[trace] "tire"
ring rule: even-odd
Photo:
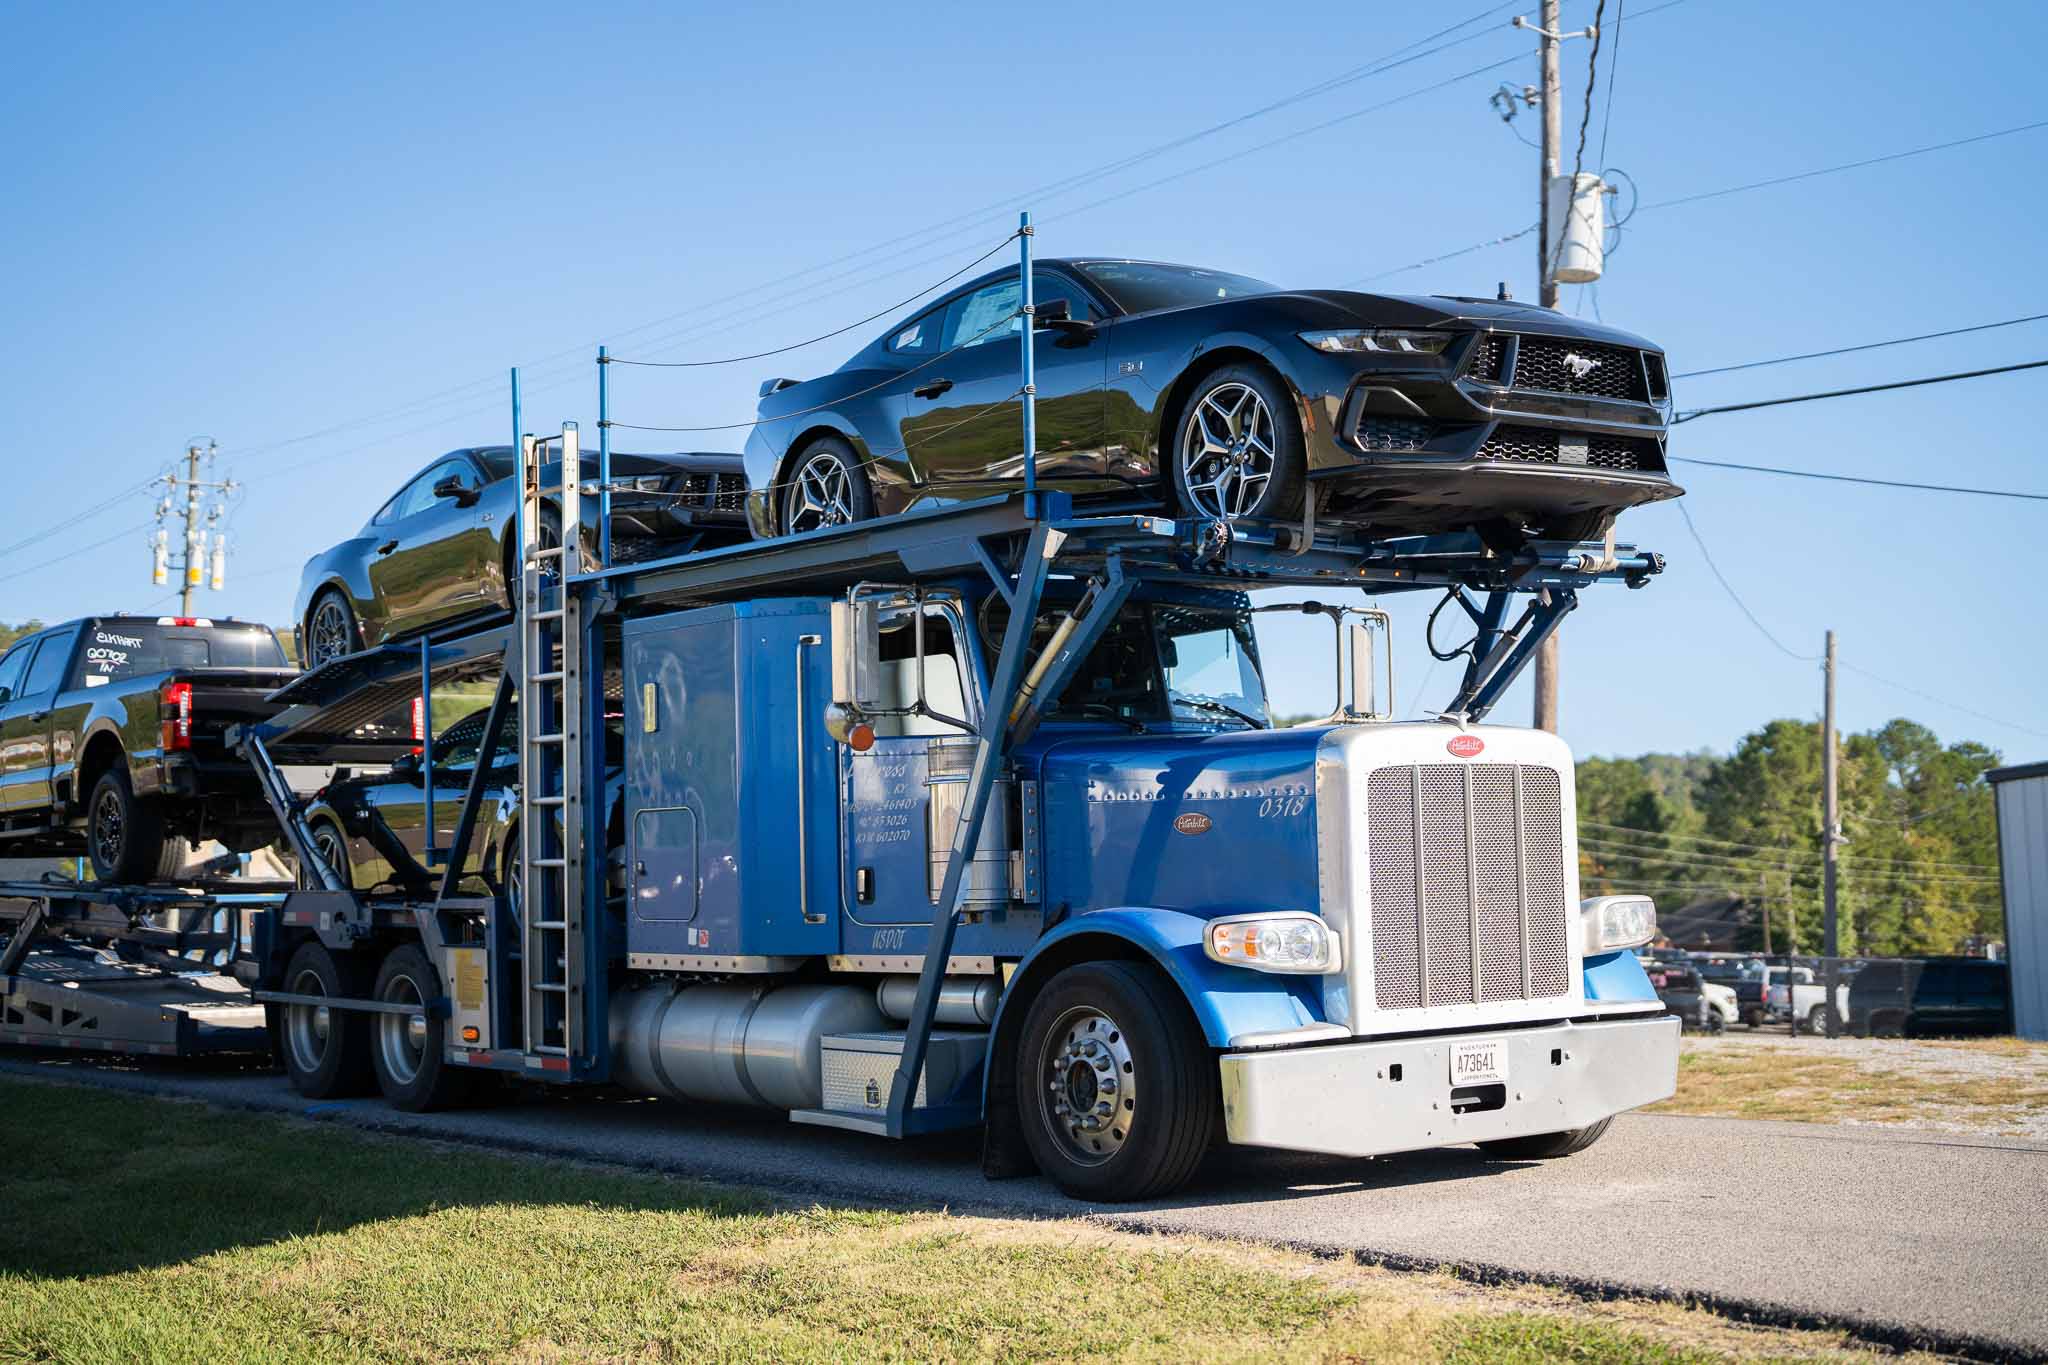
[[[1547,1160],[1573,1155],[1591,1146],[1605,1134],[1613,1120],[1611,1116],[1581,1129],[1481,1142],[1477,1144],[1481,1151],[1495,1158],[1515,1160]]]
[[[1764,1017],[1761,1010],[1752,1009],[1742,1012],[1742,1020],[1745,1026],[1753,1030],[1761,1028],[1764,1022]]]
[[[184,858],[183,841],[166,831],[159,803],[135,797],[126,767],[118,765],[101,776],[94,786],[87,805],[87,844],[97,881],[120,885],[146,884],[174,878]]]
[[[311,828],[314,844],[332,870],[336,872],[344,889],[353,889],[352,868],[348,852],[349,842],[345,834],[331,821],[320,819],[314,821]],[[310,890],[324,890],[323,882],[311,870],[302,866],[298,878],[300,888]]]
[[[1201,380],[1176,418],[1172,447],[1166,454],[1177,504],[1190,516],[1225,521],[1247,518],[1297,519],[1301,516],[1305,471],[1305,451],[1298,418],[1285,385],[1265,368],[1236,364],[1218,370]]]
[[[1805,1020],[1805,1032],[1815,1036],[1825,1036],[1828,1030],[1829,1015],[1833,1012],[1824,1002],[1811,1007]],[[1836,1032],[1840,1032],[1838,1019]]]
[[[1213,1056],[1175,988],[1150,964],[1103,962],[1072,966],[1058,973],[1034,1000],[1024,1022],[1017,1055],[1019,1113],[1024,1139],[1040,1170],[1074,1198],[1114,1202],[1157,1198],[1182,1186],[1196,1171],[1220,1123],[1220,1091]],[[1094,1112],[1103,1105],[1114,1106],[1106,1117]]]
[[[367,1094],[374,1088],[369,1020],[364,1013],[285,1003],[279,1009],[275,1024],[279,1038],[278,1051],[293,1087],[306,1098],[325,1099]],[[367,965],[346,954],[338,956],[314,939],[299,946],[287,964],[283,986],[285,993],[359,999],[369,994]]]
[[[303,634],[305,654],[302,664],[308,671],[360,651],[364,646],[359,624],[345,594],[334,588],[327,588],[317,594],[307,614]]]
[[[371,1050],[378,1087],[395,1107],[410,1112],[424,1112],[458,1106],[468,1101],[475,1089],[475,1074],[448,1066],[445,1056],[446,1021],[421,1014],[381,1013],[371,1016]],[[377,974],[373,995],[382,1002],[425,1005],[445,995],[439,976],[420,947],[409,942],[393,949],[385,958]]]
[[[835,436],[823,436],[810,443],[789,463],[786,484],[779,500],[781,532],[786,536],[871,519],[877,514],[872,489],[864,464],[845,440]]]

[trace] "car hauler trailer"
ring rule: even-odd
[[[991,1176],[1038,1169],[1084,1198],[1154,1197],[1185,1181],[1212,1140],[1360,1156],[1470,1142],[1518,1156],[1563,1156],[1597,1139],[1611,1115],[1672,1093],[1678,1032],[1629,949],[1655,931],[1646,898],[1578,899],[1572,760],[1554,736],[1478,723],[1588,585],[1647,582],[1662,561],[1628,547],[1534,543],[1506,552],[1469,535],[1372,540],[1302,525],[1075,515],[1065,497],[1031,492],[668,560],[606,566],[602,532],[586,538],[581,487],[541,488],[551,439],[521,441],[523,588],[512,625],[371,650],[303,675],[273,696],[285,709],[237,736],[315,888],[242,908],[233,973],[271,1013],[273,1043],[294,1086],[311,1097],[379,1088],[398,1106],[422,1110],[467,1100],[492,1075],[785,1110],[793,1120],[894,1137],[982,1123]],[[453,678],[497,677],[481,751],[461,790],[423,754],[431,889],[365,894],[323,863],[278,764],[390,760],[413,746],[375,721]],[[1379,702],[1385,617],[1327,600],[1346,590],[1444,592],[1473,630],[1461,679],[1440,720],[1399,724]],[[1272,731],[1230,704],[1258,688],[1251,589],[1319,592],[1293,607],[1332,622],[1343,698],[1327,723]],[[517,745],[516,856],[481,867],[472,847],[498,743]],[[558,502],[564,550],[533,539],[543,497]],[[563,431],[560,467],[578,468],[574,427]]]

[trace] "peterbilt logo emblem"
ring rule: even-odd
[[[1484,741],[1477,735],[1464,734],[1453,737],[1446,745],[1447,751],[1453,755],[1463,758],[1477,757],[1485,748]]]
[[[1574,380],[1583,380],[1601,364],[1599,360],[1568,351],[1562,361]]]
[[[1179,833],[1187,835],[1199,835],[1207,833],[1212,827],[1213,822],[1207,815],[1197,812],[1189,812],[1177,816],[1173,822],[1173,828]]]

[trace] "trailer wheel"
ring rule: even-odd
[[[1155,967],[1123,962],[1077,964],[1057,974],[1031,1004],[1017,1054],[1019,1108],[1024,1137],[1039,1168],[1072,1197],[1109,1201],[1139,1200],[1164,1195],[1187,1182],[1203,1158],[1218,1122],[1220,1099],[1212,1055],[1177,992]]]
[[[448,1066],[445,1057],[446,1020],[429,1017],[425,1007],[445,994],[436,971],[418,945],[407,943],[388,953],[377,975],[374,996],[380,1002],[421,1006],[419,1013],[380,1013],[373,1016],[374,1060],[378,1085],[392,1105],[412,1113],[458,1106],[469,1099],[474,1089],[475,1075]]]
[[[283,1065],[294,1088],[308,1098],[323,1099],[366,1094],[372,1089],[369,1022],[362,1012],[299,1004],[280,1005],[277,1021]],[[289,959],[282,990],[295,995],[360,998],[367,994],[367,965],[350,957],[339,959],[319,942],[315,939],[302,944]]]
[[[182,842],[166,831],[159,806],[136,797],[126,768],[118,764],[100,777],[90,796],[87,814],[87,840],[96,880],[114,884],[144,884],[174,878],[183,860]]]
[[[1601,1138],[1612,1123],[1611,1116],[1581,1129],[1481,1142],[1477,1144],[1481,1151],[1496,1158],[1523,1160],[1560,1158],[1585,1150]]]

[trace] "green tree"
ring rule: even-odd
[[[18,640],[43,629],[45,624],[38,619],[31,619],[18,625],[0,624],[0,652],[10,647]]]

